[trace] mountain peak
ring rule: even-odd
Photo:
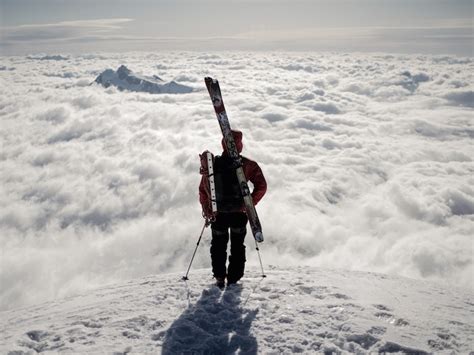
[[[194,88],[177,83],[173,81],[166,83],[162,79],[155,75],[149,77],[136,74],[124,65],[121,65],[116,71],[108,69],[101,73],[95,80],[95,82],[105,87],[114,86],[121,90],[137,92],[144,92],[154,94],[183,94],[192,92]]]
[[[122,78],[131,74],[131,72],[125,65],[121,65],[117,70],[117,73],[120,78]]]

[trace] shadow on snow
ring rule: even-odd
[[[250,327],[259,310],[249,311],[244,310],[240,304],[242,289],[241,285],[232,285],[223,292],[214,286],[204,290],[200,298],[195,305],[190,305],[184,312],[170,327],[166,333],[162,348],[162,355],[177,354],[227,354],[231,353],[250,354],[257,354],[257,342],[255,337],[250,334]]]

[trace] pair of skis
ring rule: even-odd
[[[261,225],[258,217],[243,169],[242,164],[242,160],[237,149],[232,133],[228,117],[224,105],[218,80],[207,77],[205,79],[206,86],[213,104],[214,108],[224,139],[228,154],[234,161],[236,168],[236,173],[240,188],[243,198],[246,212],[253,235],[257,242],[263,242],[264,238],[263,237]]]

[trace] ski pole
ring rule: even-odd
[[[209,224],[208,220],[206,218],[204,225],[202,229],[198,240],[193,254],[188,268],[185,276],[182,277],[182,280],[188,280],[188,275],[194,258],[199,245],[203,234],[204,230]]]
[[[260,264],[262,273],[262,278],[265,278],[266,276],[264,272],[263,266],[260,254],[259,248],[256,240],[254,238],[255,242],[256,248]]]

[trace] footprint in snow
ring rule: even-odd
[[[364,349],[367,350],[377,343],[380,339],[377,338],[370,334],[351,334],[346,337],[346,341],[355,343],[359,345]]]
[[[165,322],[160,320],[157,320],[152,323],[151,328],[153,330],[161,329],[163,326]]]
[[[35,352],[52,351],[57,350],[64,347],[64,343],[59,335],[55,335],[46,331],[40,330],[34,330],[26,332],[27,339],[19,340],[18,345],[34,350]]]
[[[378,312],[374,314],[376,315],[375,316],[380,319],[386,320],[390,320],[394,318],[392,314],[385,312]]]
[[[410,323],[406,320],[402,318],[395,318],[392,314],[385,312],[378,312],[374,315],[378,318],[386,321],[398,327],[402,327],[410,325],[408,324]]]
[[[125,320],[125,324],[124,327],[138,332],[143,328],[144,328],[148,325],[149,321],[148,317],[144,315],[139,316],[135,317]]]
[[[443,329],[438,329],[442,332],[436,334],[437,338],[435,339],[429,339],[428,342],[427,342],[431,349],[438,351],[449,350],[457,347],[458,343],[457,340],[457,336],[454,334],[449,333],[447,330]]]
[[[378,350],[379,353],[401,353],[408,354],[427,355],[428,353],[422,350],[401,345],[397,343],[388,341],[381,347]]]
[[[352,299],[348,296],[340,293],[333,293],[335,294],[331,294],[331,296],[335,297],[335,298],[347,300]]]
[[[395,326],[399,326],[401,327],[410,325],[409,324],[409,322],[401,318],[397,319],[394,323]]]
[[[26,334],[29,338],[30,339],[37,342],[41,341],[50,335],[48,332],[40,330],[34,330],[26,333]]]
[[[104,326],[98,322],[91,320],[89,321],[77,321],[71,324],[74,325],[78,325],[80,324],[87,328],[101,328]]]
[[[127,346],[123,352],[114,352],[113,355],[125,355],[131,352],[132,351],[132,347],[130,346],[128,346],[128,348]]]
[[[294,322],[293,318],[287,315],[284,314],[280,316],[278,320],[281,323],[292,323]]]
[[[382,311],[386,311],[390,312],[393,310],[388,307],[382,304],[374,304],[373,306],[377,309]]]
[[[373,326],[366,332],[373,335],[381,335],[385,334],[386,330],[386,327],[378,326]]]
[[[140,337],[141,336],[137,333],[132,331],[123,331],[122,334],[124,337],[131,339],[139,339]]]
[[[301,285],[300,287],[299,285],[299,290],[303,292],[301,293],[307,294],[311,294],[313,292],[314,288],[315,287]]]

